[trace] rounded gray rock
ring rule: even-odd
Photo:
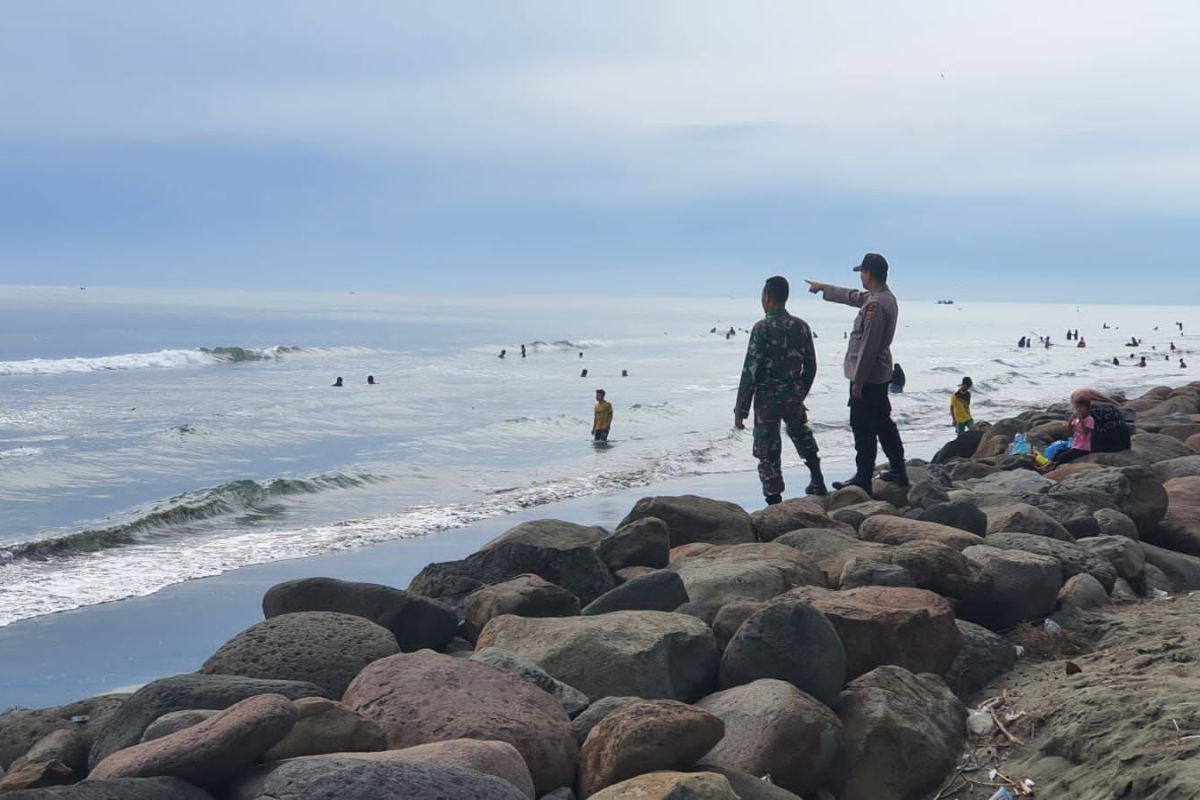
[[[599,597],[580,611],[584,615],[593,615],[625,610],[671,611],[690,601],[682,578],[675,572],[665,569],[661,569],[630,580]]]
[[[277,798],[305,798],[309,800],[388,800],[445,800],[452,798],[479,800],[527,800],[526,796],[508,780],[464,768],[403,761],[371,761],[351,758],[343,759],[318,757],[288,760],[254,774],[235,785],[229,800],[273,800]]]
[[[739,628],[725,650],[720,666],[720,687],[726,689],[766,678],[784,680],[829,706],[835,702],[846,678],[847,658],[845,649],[832,623],[822,614],[807,603],[792,601],[770,605],[749,617]]]
[[[453,609],[434,600],[393,587],[370,583],[345,581],[327,577],[313,577],[289,581],[275,585],[266,592],[263,599],[264,618],[270,618],[289,613],[308,611],[327,611],[354,615],[368,619],[388,629],[394,634],[401,650],[407,652],[425,648],[440,649],[457,633],[458,618]]]
[[[306,681],[324,687],[331,696],[340,696],[358,673],[371,662],[400,652],[394,635],[387,629],[362,617],[332,612],[297,612],[267,619],[250,627],[229,641],[205,662],[201,669],[203,674],[223,674],[272,679]]]
[[[155,778],[126,778],[110,780],[86,781],[70,786],[26,790],[3,794],[5,800],[214,800],[209,793],[176,778],[159,777]]]

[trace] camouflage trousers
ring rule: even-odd
[[[765,496],[782,493],[785,487],[781,469],[782,446],[780,431],[781,422],[785,424],[787,433],[798,453],[807,462],[818,457],[818,447],[812,431],[808,424],[806,411],[802,406],[770,413],[756,409],[753,432],[753,454],[759,461],[758,472]]]

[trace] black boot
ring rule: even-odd
[[[767,505],[774,505],[782,502],[782,498],[781,494],[772,494],[768,495],[764,498]]]
[[[828,494],[820,464],[819,458],[815,457],[805,462],[810,472],[810,484],[806,487],[805,492],[808,495],[825,496]]]
[[[864,490],[869,497],[873,497],[872,488],[869,483],[860,480],[857,476],[845,481],[835,481],[831,483],[833,490],[838,490],[850,486],[856,486]]]
[[[910,482],[907,475],[906,469],[896,470],[883,471],[879,476],[880,480],[892,483],[905,488],[910,486]]]

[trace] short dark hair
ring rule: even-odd
[[[607,394],[606,393],[604,389],[596,389],[596,394],[602,397],[603,397]]]
[[[963,385],[969,387],[973,387],[973,380],[969,377],[963,377],[961,383]]]
[[[767,279],[764,286],[764,291],[769,299],[779,304],[785,304],[788,300],[790,289],[788,281],[785,277],[776,275]]]

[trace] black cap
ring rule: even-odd
[[[886,260],[882,255],[875,253],[867,253],[863,258],[861,263],[853,267],[853,271],[865,271],[873,275],[881,280],[886,281],[888,273],[888,264]]]

